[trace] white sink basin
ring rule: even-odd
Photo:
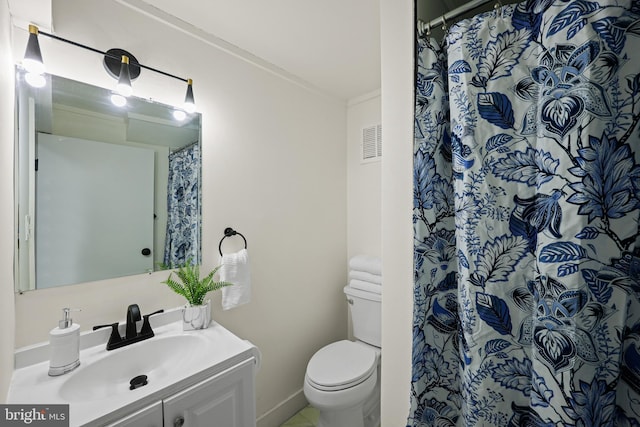
[[[84,401],[102,399],[124,393],[136,393],[148,386],[143,386],[134,390],[130,390],[130,380],[139,375],[147,375],[148,384],[171,383],[184,367],[189,365],[199,354],[198,347],[202,347],[202,338],[197,335],[173,335],[162,337],[155,337],[131,345],[107,352],[105,357],[86,365],[81,364],[79,368],[67,375],[69,377],[61,386],[59,390],[60,396],[66,401]]]

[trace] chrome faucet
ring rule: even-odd
[[[165,310],[159,310],[152,313],[141,316],[140,311],[137,304],[131,304],[127,309],[125,332],[125,336],[121,337],[119,330],[119,322],[109,324],[94,326],[93,330],[107,327],[111,327],[112,331],[106,346],[108,351],[150,338],[155,335],[150,325],[149,317],[162,312]],[[136,322],[141,320],[142,316],[143,324],[139,334],[137,330]]]

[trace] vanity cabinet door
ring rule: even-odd
[[[123,418],[112,424],[110,424],[106,427],[163,427],[163,417],[162,402],[159,401]]]
[[[169,398],[164,400],[164,427],[256,427],[254,385],[255,363],[253,357],[215,376],[201,382]]]

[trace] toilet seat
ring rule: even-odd
[[[367,380],[377,370],[377,354],[373,349],[352,341],[344,340],[327,345],[314,354],[308,364],[306,375],[309,382],[315,389],[326,391],[337,391],[353,387]]]

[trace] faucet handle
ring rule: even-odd
[[[143,316],[143,324],[140,333],[140,335],[148,336],[150,337],[154,336],[154,333],[150,325],[149,317],[154,315],[157,314],[165,312],[163,311],[165,310],[161,309],[154,312],[144,315]]]
[[[154,312],[144,315],[142,317],[147,319],[151,316],[165,312],[163,311],[165,310],[161,309]]]
[[[93,330],[109,327],[113,328],[112,329],[111,334],[109,340],[107,344],[107,350],[110,350],[114,348],[114,346],[122,340],[118,328],[119,324],[120,323],[116,322],[111,324],[99,325],[93,327]]]

